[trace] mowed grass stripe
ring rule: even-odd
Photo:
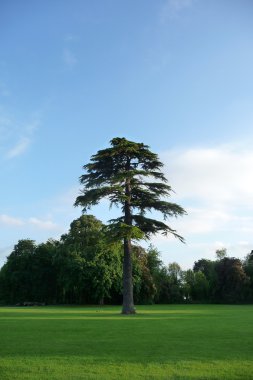
[[[252,379],[251,370],[252,372],[252,363],[249,361],[233,361],[229,362],[225,361],[204,362],[186,361],[181,361],[173,363],[156,363],[140,364],[124,362],[120,363],[107,362],[106,364],[94,361],[81,360],[80,357],[71,357],[57,358],[43,358],[43,363],[39,357],[32,360],[15,358],[11,361],[5,361],[5,367],[1,374],[3,379],[8,380],[16,379],[29,380],[37,379],[44,380],[53,379],[57,380],[66,379],[74,380],[83,379],[103,379],[107,380],[111,379],[116,380],[120,379],[124,380],[135,379],[155,379],[182,380],[189,379],[193,380],[197,379],[202,380],[219,380],[242,379],[240,380]]]
[[[210,379],[253,379],[253,306],[195,305],[138,306],[139,314],[132,316],[122,316],[118,307],[93,308],[61,307],[26,308],[0,308],[0,334],[1,338],[0,353],[0,379],[62,379],[103,378],[114,379],[119,378]]]

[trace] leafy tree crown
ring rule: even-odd
[[[158,155],[150,151],[147,145],[130,141],[124,138],[115,138],[111,140],[111,147],[106,149],[100,150],[92,156],[90,162],[82,167],[87,172],[80,177],[80,182],[84,187],[81,194],[76,199],[75,206],[81,205],[84,213],[92,206],[98,204],[101,199],[105,198],[109,199],[111,205],[121,206],[123,215],[119,218],[110,220],[110,232],[114,235],[120,237],[127,237],[137,239],[144,238],[149,238],[151,234],[155,234],[161,232],[164,234],[171,233],[182,241],[184,239],[179,235],[175,231],[162,221],[152,219],[146,216],[146,212],[158,211],[162,213],[164,221],[169,217],[176,217],[186,213],[184,209],[178,205],[165,200],[170,194],[172,190],[161,170],[163,166],[158,157]]]

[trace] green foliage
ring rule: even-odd
[[[121,206],[122,216],[116,219],[110,220],[110,224],[107,228],[112,240],[119,241],[124,239],[123,273],[123,304],[122,313],[127,314],[135,314],[133,295],[133,287],[131,241],[145,238],[149,239],[151,235],[160,232],[166,235],[170,233],[183,242],[183,238],[179,235],[173,229],[163,222],[146,217],[146,213],[154,210],[160,212],[165,220],[169,217],[175,217],[186,214],[184,209],[178,205],[161,199],[169,196],[172,188],[167,184],[167,180],[161,170],[163,164],[159,161],[158,156],[150,151],[148,146],[141,143],[132,142],[124,138],[115,138],[110,141],[111,147],[103,150],[99,150],[96,154],[91,157],[91,161],[82,168],[87,172],[80,177],[80,181],[83,186],[82,195],[78,196],[75,202],[75,206],[83,206],[83,213],[93,206],[99,203],[101,199],[106,198],[110,201],[110,205]]]
[[[74,206],[82,206],[85,213],[91,206],[98,204],[101,199],[105,198],[109,199],[111,205],[121,206],[123,214],[121,218],[110,220],[112,226],[110,230],[114,238],[130,238],[135,240],[142,239],[144,235],[149,239],[151,234],[162,232],[165,234],[170,233],[182,241],[184,239],[174,230],[161,221],[157,221],[146,217],[145,214],[149,211],[155,210],[161,212],[165,220],[169,217],[184,215],[186,210],[176,204],[162,200],[159,197],[170,197],[171,187],[167,184],[167,180],[161,171],[163,164],[159,161],[158,156],[150,151],[148,146],[141,143],[129,141],[124,138],[115,138],[111,140],[111,147],[103,150],[99,150],[96,154],[91,157],[91,162],[83,166],[86,173],[80,177],[80,181],[83,186],[82,195],[78,196]],[[126,217],[127,210],[130,215],[128,221]],[[157,182],[151,181],[153,177]]]
[[[3,271],[3,275],[1,283],[5,282],[4,289],[7,293],[11,302],[12,303],[16,302],[16,297],[20,298],[24,301],[27,296],[31,297],[29,293],[30,293],[32,285],[32,274],[30,270],[30,266],[35,250],[36,246],[34,241],[26,239],[27,240],[21,240],[15,245],[14,249],[8,258],[7,262],[4,266],[1,272]],[[6,294],[3,294],[3,299],[7,299]]]
[[[246,257],[243,263],[243,268],[248,279],[247,289],[245,290],[245,294],[248,301],[253,302],[253,251],[251,251]]]
[[[105,226],[92,215],[84,215],[71,223],[69,233],[62,237],[60,248],[57,255],[56,261],[59,268],[59,286],[62,291],[62,296],[63,302],[80,303],[103,303],[105,298],[110,298],[110,290],[114,285],[122,276],[121,259],[121,247],[117,244],[108,244]]]
[[[217,260],[221,260],[227,256],[227,249],[225,248],[220,248],[222,249],[218,249],[216,250],[216,254]]]
[[[105,229],[105,231],[107,235],[108,242],[114,242],[121,241],[125,238],[134,240],[138,241],[144,238],[144,234],[142,230],[138,227],[130,225],[124,223],[119,220],[115,220],[115,222],[112,221],[114,220],[110,220],[111,224],[107,225]]]
[[[156,292],[156,287],[154,277],[152,276],[149,259],[149,253],[145,251],[142,247],[134,246],[133,249],[133,272],[134,294],[135,300],[137,304],[149,304],[154,303],[154,299]]]
[[[20,240],[8,258],[6,263],[0,271],[0,300],[5,303],[12,304],[28,301],[55,303],[102,303],[111,299],[111,292],[121,293],[122,266],[121,262],[122,252],[121,244],[108,244],[105,226],[92,215],[85,215],[72,222],[68,233],[62,236],[59,242],[51,240],[38,246],[31,240]]]
[[[194,281],[193,281],[191,293],[192,293],[192,299],[196,301],[202,302],[206,302],[209,298],[209,294],[210,286],[205,274],[200,271],[194,273]]]
[[[249,279],[244,271],[242,263],[239,259],[225,257],[216,263],[216,270],[218,278],[217,291],[217,298],[222,302],[227,302],[231,303],[238,302],[244,302],[246,297],[245,289],[248,287]]]
[[[20,240],[14,247],[5,264],[0,271],[0,304],[13,304],[27,301],[32,302],[45,302],[49,304],[118,304],[122,302],[122,269],[123,247],[121,243],[116,243],[108,238],[108,227],[91,215],[83,215],[71,223],[68,233],[64,234],[59,241],[51,240],[38,245],[32,240],[28,239]],[[152,245],[145,249],[137,245],[132,245],[133,289],[136,304],[169,303],[181,303],[185,302],[204,303],[246,303],[253,302],[253,253],[248,254],[244,261],[229,257],[213,261],[205,259],[201,259],[194,263],[193,269],[183,271],[176,262],[164,265],[160,258],[160,252]]]

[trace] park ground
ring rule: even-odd
[[[120,314],[120,307],[62,307],[0,307],[0,380],[36,380],[127,379],[173,379],[178,380],[189,379],[246,380],[253,379],[253,305],[151,305],[147,306],[138,306],[136,315],[125,316]]]

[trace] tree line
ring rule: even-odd
[[[104,225],[92,215],[84,215],[71,223],[69,232],[61,237],[59,241],[53,239],[38,245],[31,239],[21,240],[17,243],[0,272],[0,299],[2,303],[42,302],[58,304],[122,303],[122,314],[135,314],[135,303],[161,303],[184,302],[253,302],[253,253],[249,254],[244,261],[226,256],[224,251],[218,251],[217,260],[213,261],[204,259],[197,261],[192,269],[183,271],[177,263],[172,263],[166,266],[161,261],[157,250],[151,246],[146,250],[136,243],[144,238],[149,239],[155,233],[171,234],[184,243],[184,238],[165,222],[168,218],[186,215],[186,211],[180,205],[166,201],[172,190],[161,170],[163,166],[156,154],[150,151],[147,145],[118,137],[111,140],[109,148],[98,151],[84,167],[85,173],[79,177],[83,187],[74,205],[82,207],[84,213],[105,198],[113,205],[119,206],[122,212],[120,217],[110,220],[108,225]],[[163,217],[164,221],[152,219],[152,211],[159,212]]]
[[[108,240],[107,227],[92,215],[83,215],[71,223],[69,231],[58,240],[50,240],[40,245],[29,239],[19,240],[0,271],[0,304],[14,304],[26,302],[40,302],[51,304],[122,304],[122,284],[124,247],[122,243]],[[195,262],[193,268],[188,270],[182,270],[177,263],[164,264],[157,249],[151,245],[146,249],[138,245],[132,245],[133,280],[133,291],[136,304],[169,303],[197,302],[202,303],[248,303],[253,302],[253,251],[243,260],[226,256],[226,250],[218,250],[216,260],[201,259]]]

